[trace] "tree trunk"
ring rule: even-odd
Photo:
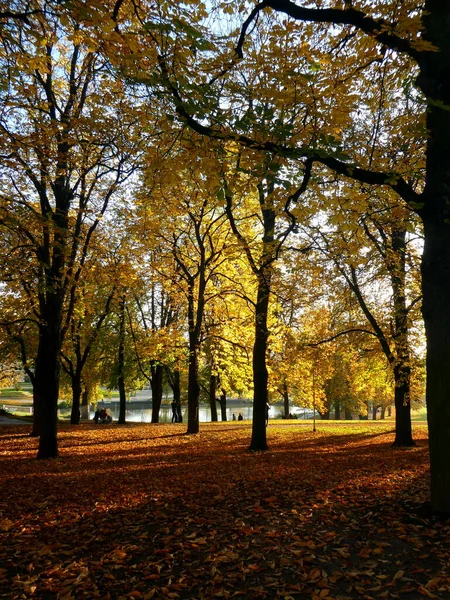
[[[189,336],[188,382],[188,423],[187,434],[195,434],[199,432],[199,406],[200,386],[198,380],[198,357],[200,349],[200,336],[203,316],[205,283],[203,270],[198,284],[197,305],[197,311],[195,312],[194,290],[195,280],[189,281],[188,298],[188,314]]]
[[[335,403],[335,420],[340,420],[340,415],[341,409],[339,400],[336,400]]]
[[[330,414],[329,410],[325,410],[327,411],[319,412],[321,420],[329,420]]]
[[[89,393],[87,388],[85,387],[83,390],[82,394],[81,407],[81,419],[86,420],[90,419],[89,418]]]
[[[395,437],[394,446],[405,447],[410,447],[415,445],[412,435],[410,395],[410,352],[408,330],[408,312],[406,304],[406,224],[399,227],[393,227],[392,234],[392,247],[395,260],[394,268],[391,272],[391,280],[393,292],[394,307],[396,360],[393,369],[395,386],[394,399],[396,412],[395,423]]]
[[[266,356],[269,333],[267,325],[268,310],[269,304],[271,271],[269,267],[260,274],[258,284],[257,299],[255,311],[255,338],[253,350],[253,375],[254,397],[252,428],[252,434],[250,446],[250,450],[267,450],[266,421],[266,406],[268,402],[268,372],[266,362]]]
[[[283,400],[284,416],[287,420],[288,419],[290,414],[289,393],[288,387],[286,382],[283,382],[282,396]]]
[[[353,419],[352,412],[347,408],[345,408],[345,420],[351,420]]]
[[[450,254],[450,224],[446,215],[447,207],[438,223],[424,219],[425,231],[425,245],[422,266],[423,288],[423,312],[427,341],[427,384],[426,389],[431,475],[431,507],[437,513],[450,514],[450,443],[450,404],[449,400],[450,386]],[[442,159],[442,168],[447,169],[448,162]],[[445,205],[450,207],[450,197]],[[450,122],[448,129],[450,136]]]
[[[227,416],[226,412],[227,404],[227,396],[226,392],[223,388],[222,391],[221,395],[219,399],[221,410],[221,420],[225,422],[227,421]]]
[[[80,410],[82,389],[81,372],[77,370],[72,375],[72,401],[71,418],[70,423],[76,425],[80,424]]]
[[[40,328],[39,342],[36,361],[35,376],[35,386],[34,390],[37,406],[39,406],[39,429],[40,435],[37,459],[54,458],[58,456],[57,435],[57,407],[59,391],[60,361],[59,363],[61,308],[57,314],[55,306],[55,313]]]
[[[209,394],[209,401],[211,413],[211,422],[217,422],[218,420],[216,400],[217,382],[217,375],[211,373],[210,377]]]
[[[394,446],[403,447],[411,447],[415,445],[412,434],[410,395],[410,367],[406,364],[399,364],[394,367],[395,397],[395,433],[396,431]]]
[[[378,407],[375,402],[372,405],[372,420],[377,420],[377,411]]]
[[[180,374],[179,370],[175,368],[172,372],[166,367],[166,372],[168,381],[172,391],[173,397],[173,401],[175,402],[177,409],[177,414],[181,416],[181,395]]]
[[[151,366],[151,377],[152,401],[152,412],[151,423],[159,423],[159,417],[163,394],[163,372],[164,368],[162,364],[156,363]]]
[[[424,38],[435,46],[439,51],[425,53],[420,64],[420,72],[417,83],[427,97],[426,128],[428,132],[426,154],[426,176],[423,196],[423,207],[418,209],[424,225],[424,249],[421,266],[423,299],[422,310],[425,326],[427,345],[427,374],[426,393],[429,436],[431,483],[431,506],[434,512],[450,515],[450,406],[450,260],[450,223],[449,218],[450,196],[450,113],[448,109],[450,105],[450,46],[448,32],[450,9],[449,3],[435,0],[425,0],[422,20],[425,30]]]
[[[41,426],[40,415],[40,411],[41,407],[39,405],[36,394],[36,385],[34,382],[33,387],[33,420],[32,429],[30,433],[30,437],[36,437],[40,436]]]
[[[380,420],[385,420],[386,411],[386,407],[384,405],[381,409]]]
[[[122,296],[119,306],[119,336],[118,359],[118,377],[119,399],[119,415],[118,424],[125,424],[126,420],[126,399],[125,376],[124,372],[125,364],[125,298]]]
[[[199,402],[200,388],[198,380],[198,345],[193,339],[190,345],[188,368],[188,423],[187,434],[195,434],[199,432]]]

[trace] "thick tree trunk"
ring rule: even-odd
[[[425,29],[425,39],[431,42],[439,51],[426,53],[422,58],[418,83],[428,100],[426,128],[428,132],[426,156],[426,178],[423,196],[424,204],[419,211],[424,225],[424,249],[422,261],[422,284],[423,298],[422,311],[424,319],[427,343],[427,383],[426,392],[429,433],[431,484],[431,507],[436,512],[450,515],[450,404],[450,238],[450,143],[450,77],[450,42],[448,32],[450,17],[450,3],[426,0],[422,18]]]
[[[217,384],[217,375],[211,373],[210,377],[209,394],[209,401],[211,413],[211,422],[217,422],[218,420],[216,400]]]
[[[151,377],[152,401],[152,412],[151,423],[159,423],[159,417],[163,394],[163,364],[157,363],[151,366]]]
[[[319,412],[321,420],[329,420],[330,417],[330,413],[328,409],[327,411]]]
[[[425,221],[425,246],[422,265],[423,289],[423,312],[427,341],[427,387],[426,391],[431,473],[431,503],[433,511],[450,515],[450,429],[450,309],[450,227],[447,207],[438,223]],[[442,160],[442,168],[448,169],[448,161]],[[445,206],[450,207],[450,196]],[[450,123],[447,130],[450,137]]]
[[[59,361],[60,345],[60,317],[61,313],[59,310],[59,319],[57,313],[40,327],[39,343],[36,361],[35,376],[35,389],[36,403],[39,407],[39,426],[40,438],[37,458],[42,459],[58,457],[57,436],[57,408],[59,388],[60,365]]]
[[[385,420],[386,411],[386,407],[383,406],[381,409],[380,420]]]
[[[347,408],[345,408],[345,420],[352,420],[353,418],[352,412]]]

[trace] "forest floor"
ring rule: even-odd
[[[318,432],[311,432],[311,422],[271,422],[268,429],[269,452],[248,452],[251,429],[249,422],[202,424],[200,434],[187,436],[185,424],[163,425],[137,424],[121,426],[61,425],[59,433],[60,458],[36,461],[37,439],[28,437],[29,425],[0,426],[0,599],[182,599],[197,600],[228,599],[341,600],[391,598],[420,599],[427,598],[450,599],[450,523],[427,516],[421,507],[428,498],[428,454],[425,423],[414,423],[415,448],[393,449],[392,422],[318,423]]]

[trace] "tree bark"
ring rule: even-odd
[[[374,402],[372,406],[372,420],[377,420],[377,413],[378,407],[375,402]]]
[[[178,369],[174,369],[171,372],[166,366],[166,372],[169,385],[172,391],[174,401],[177,407],[177,411],[181,416],[181,392],[180,377],[180,373]]]
[[[118,359],[118,377],[119,399],[119,413],[118,424],[125,424],[126,420],[126,398],[125,375],[124,371],[125,367],[125,298],[121,297],[119,305],[119,336]]]
[[[78,425],[80,422],[80,412],[81,400],[82,388],[81,371],[76,370],[72,376],[72,398],[71,421],[70,419],[71,424]]]
[[[283,400],[284,418],[288,419],[290,414],[289,393],[288,386],[286,382],[283,382],[282,396]]]
[[[81,419],[89,420],[89,393],[87,388],[85,387],[82,393],[81,406]]]
[[[395,426],[395,437],[394,446],[410,447],[415,445],[412,433],[411,417],[410,394],[411,369],[410,364],[410,350],[408,334],[408,312],[406,304],[406,224],[399,227],[394,226],[392,232],[392,247],[395,264],[391,270],[391,282],[393,291],[395,334],[395,363],[393,369],[395,386],[394,401],[396,411]]]
[[[34,391],[36,399],[36,404],[39,408],[39,428],[40,438],[37,459],[54,458],[58,456],[57,435],[57,407],[59,391],[60,365],[59,356],[61,345],[61,326],[62,304],[57,298],[53,298],[53,302],[48,301],[47,320],[43,319],[40,326],[38,347],[35,372],[35,386]]]
[[[211,373],[210,377],[209,394],[209,401],[211,413],[211,422],[217,422],[218,420],[216,400],[217,384],[217,375]]]
[[[260,273],[258,284],[257,298],[255,312],[255,339],[253,349],[253,375],[254,397],[252,428],[252,434],[250,446],[250,450],[267,450],[266,419],[266,405],[268,402],[268,372],[266,362],[267,347],[269,334],[267,322],[269,304],[271,272],[270,267]]]
[[[450,18],[450,8],[449,3],[427,0],[424,7],[423,22],[425,29],[425,39],[431,41],[440,51],[427,53],[420,64],[420,73],[417,82],[427,98],[427,123],[426,176],[423,207],[420,211],[424,227],[424,249],[421,266],[423,299],[422,310],[425,325],[427,344],[427,378],[426,391],[429,438],[431,478],[431,508],[438,513],[450,514],[450,462],[448,458],[450,451],[450,310],[450,223],[449,218],[450,196],[450,113],[448,109],[450,105],[450,42],[448,34],[448,25]]]
[[[191,343],[190,348],[188,366],[188,423],[187,434],[195,434],[199,432],[199,402],[200,388],[198,380],[198,345],[195,343]]]
[[[163,394],[163,372],[164,368],[161,363],[156,363],[151,366],[151,375],[152,403],[152,410],[151,423],[159,423],[159,417]]]
[[[227,419],[226,409],[227,407],[227,396],[226,391],[222,389],[222,392],[219,399],[221,410],[221,420],[226,423]]]
[[[450,380],[450,260],[450,224],[446,215],[448,208],[442,208],[442,219],[425,219],[425,245],[422,266],[423,288],[423,311],[427,340],[427,384],[426,389],[431,475],[431,505],[433,510],[438,513],[450,514],[450,462],[447,458],[450,454],[450,404],[449,400]],[[450,206],[450,196],[445,206]],[[447,130],[450,136],[450,122]],[[443,168],[446,161],[442,160]]]
[[[339,400],[335,400],[335,420],[340,420],[340,415],[341,409],[340,402]]]

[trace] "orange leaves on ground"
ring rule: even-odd
[[[0,596],[14,600],[21,598],[92,599],[186,599],[211,600],[215,598],[344,600],[355,598],[449,598],[448,550],[450,546],[449,525],[421,515],[417,510],[427,491],[427,450],[423,430],[415,432],[420,445],[405,451],[391,448],[393,437],[386,424],[322,427],[315,436],[305,424],[269,425],[269,452],[248,453],[249,425],[204,424],[199,435],[186,436],[182,425],[143,425],[103,428],[87,425],[60,429],[60,458],[50,461],[35,461],[36,441],[21,427],[2,427],[0,519]]]

